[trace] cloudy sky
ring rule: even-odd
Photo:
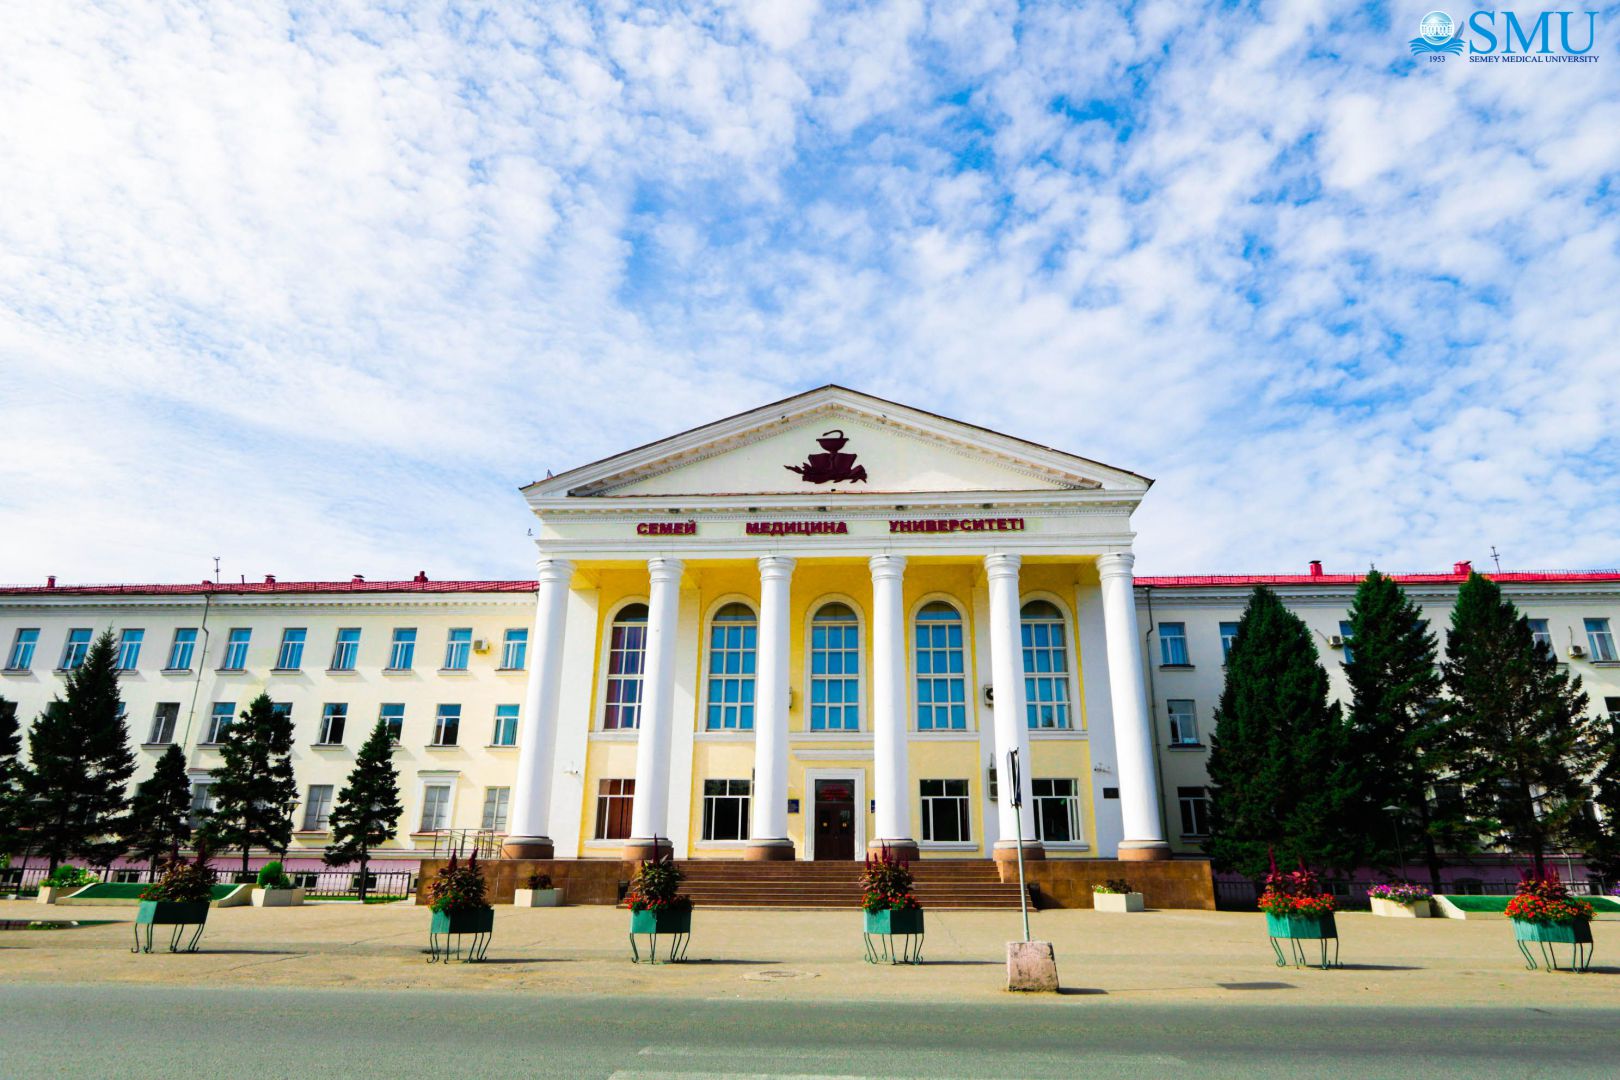
[[[1620,6],[1601,11],[1597,64],[1495,65],[1414,61],[1406,45],[1429,6],[1106,4],[740,2],[715,8],[533,6],[78,3],[7,4],[0,33],[0,581],[196,580],[222,555],[226,576],[528,576],[533,561],[518,484],[803,389],[835,381],[1130,468],[1159,480],[1138,518],[1141,573],[1366,567],[1435,568],[1500,549],[1505,567],[1614,567],[1620,551]]]

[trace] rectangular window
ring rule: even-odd
[[[467,670],[473,632],[468,627],[449,630],[443,667],[447,671],[458,671]]]
[[[634,779],[601,779],[599,783],[599,790],[597,802],[595,838],[603,840],[629,839],[635,784]]]
[[[450,810],[450,799],[451,787],[447,784],[429,784],[424,786],[424,799],[419,832],[425,833],[443,830],[448,826]]]
[[[164,745],[172,743],[177,723],[179,703],[166,702],[157,704],[154,711],[152,724],[147,742],[151,745]]]
[[[234,702],[227,702],[215,701],[212,706],[205,742],[209,744],[216,744],[222,742],[235,714]]]
[[[144,629],[125,629],[121,634],[117,652],[117,668],[122,671],[134,671],[138,666],[139,655],[144,638]]]
[[[1186,746],[1199,744],[1199,739],[1195,711],[1195,702],[1191,699],[1167,699],[1170,729],[1170,741],[1172,745]]]
[[[6,665],[6,670],[16,672],[28,671],[31,667],[40,632],[38,628],[23,628],[16,631]]]
[[[282,717],[291,719],[292,714],[292,704],[287,702],[272,702],[271,706],[273,714]]]
[[[458,742],[461,708],[460,704],[440,704],[437,709],[433,740],[434,746],[455,746]]]
[[[1617,656],[1614,638],[1610,629],[1610,621],[1606,618],[1586,618],[1584,622],[1590,648],[1590,659],[1597,662],[1614,662]]]
[[[1045,602],[1026,604],[1021,623],[1022,649],[1025,680],[1027,724],[1033,730],[1070,728],[1069,687],[1065,625],[1055,607]]]
[[[1160,624],[1159,631],[1161,650],[1161,666],[1188,666],[1190,662],[1187,644],[1185,623],[1180,622],[1166,622]]]
[[[503,833],[506,830],[511,791],[511,787],[493,787],[486,788],[481,821],[481,829]]]
[[[1611,723],[1620,725],[1620,697],[1611,696],[1604,699],[1606,712]]]
[[[707,688],[707,729],[712,731],[727,730],[752,730],[754,721],[757,627],[752,611],[739,604],[729,604],[716,614],[711,626]]]
[[[491,742],[495,746],[515,746],[519,719],[519,706],[515,704],[496,705],[495,714],[494,729]]]
[[[704,784],[703,827],[703,840],[727,841],[746,840],[749,836],[751,781],[746,779],[705,779]]]
[[[386,726],[391,741],[397,744],[401,741],[405,707],[403,703],[385,703],[380,706],[379,717]]]
[[[1177,787],[1182,835],[1190,837],[1199,837],[1208,836],[1209,802],[1206,789],[1201,787]]]
[[[928,604],[918,615],[914,629],[916,680],[917,726],[919,730],[966,730],[966,695],[964,633],[959,612],[942,602]]]
[[[301,668],[303,650],[308,632],[302,628],[284,629],[276,663],[276,670],[295,671]]]
[[[251,628],[234,628],[229,631],[221,667],[222,671],[240,671],[245,669],[248,649],[251,637]]]
[[[200,829],[206,821],[207,815],[214,809],[211,791],[211,782],[192,782],[191,791],[192,795],[189,822],[190,827],[194,830]]]
[[[393,632],[388,669],[392,671],[409,671],[413,666],[417,631],[413,628],[396,628]]]
[[[645,609],[634,605],[630,614],[640,616],[633,619],[622,612],[611,628],[609,648],[609,663],[606,687],[606,706],[603,724],[604,730],[625,730],[638,728],[647,629]]]
[[[964,779],[948,780],[924,780],[920,781],[923,841],[936,843],[965,842],[971,841],[968,794],[968,781]]]
[[[811,631],[810,731],[854,731],[860,728],[860,678],[859,626],[852,611],[843,604],[825,604],[813,619]]]
[[[1239,622],[1221,622],[1219,626],[1222,650],[1223,664],[1229,661],[1231,650],[1236,640],[1239,626]]]
[[[198,633],[197,628],[180,628],[175,631],[165,671],[187,671],[191,669]]]
[[[332,785],[309,785],[302,829],[307,832],[328,830],[329,820],[332,807],[334,789]]]
[[[1351,643],[1353,638],[1353,626],[1351,622],[1343,619],[1339,623],[1339,633],[1342,643],[1343,663],[1353,663],[1353,651]]]
[[[343,743],[347,711],[347,703],[326,703],[323,709],[318,742],[321,745],[339,745]]]
[[[355,669],[361,632],[359,628],[346,628],[338,630],[331,661],[330,670],[337,671],[351,671]]]
[[[1533,643],[1540,646],[1544,646],[1549,653],[1553,651],[1553,643],[1548,619],[1528,619],[1527,623],[1532,635]]]
[[[520,670],[525,669],[529,630],[525,629],[508,629],[504,635],[501,665],[502,670]]]
[[[91,641],[92,632],[89,628],[70,629],[59,667],[63,671],[75,670],[83,664]]]
[[[1038,840],[1048,843],[1073,843],[1083,840],[1080,824],[1080,804],[1077,778],[1031,778],[1033,805]]]

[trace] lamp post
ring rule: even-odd
[[[1392,814],[1392,819],[1397,843],[1398,857],[1401,864],[1401,871],[1402,879],[1405,880],[1407,869],[1400,826],[1400,815],[1403,808],[1395,805],[1386,805],[1381,809]]]

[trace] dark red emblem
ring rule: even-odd
[[[805,482],[820,484],[832,482],[867,482],[867,475],[864,467],[856,464],[857,454],[841,452],[848,441],[841,429],[834,429],[824,433],[817,441],[826,453],[811,454],[805,464],[784,466],[787,470],[799,473]]]

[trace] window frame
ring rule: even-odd
[[[296,672],[301,670],[303,655],[308,639],[308,627],[284,627],[278,647],[274,672]]]
[[[36,653],[41,630],[37,627],[17,627],[14,633],[11,647],[8,653],[5,671],[16,673],[30,672]],[[33,636],[24,641],[24,634]]]
[[[1186,668],[1192,666],[1186,621],[1161,621],[1157,624],[1156,631],[1160,647],[1160,668]],[[1169,627],[1177,628],[1173,634],[1166,631]]]
[[[596,711],[596,730],[603,732],[638,732],[642,706],[644,699],[647,637],[650,625],[650,602],[647,598],[631,597],[622,601],[608,613],[603,625],[602,654],[606,661],[601,680],[601,700]],[[626,646],[622,651],[627,656],[639,656],[636,672],[615,672],[615,632],[621,625],[628,631],[640,627],[640,641],[635,647]],[[645,614],[641,619],[623,620],[622,615],[628,608],[640,606]],[[626,701],[621,688],[634,686],[634,701]],[[627,713],[634,721],[628,724],[623,722]]]
[[[485,786],[480,818],[480,831],[506,833],[508,826],[510,813],[512,786]]]
[[[1344,664],[1354,663],[1353,640],[1353,623],[1347,619],[1338,621],[1338,635],[1342,641],[1341,648]]]
[[[701,808],[700,843],[729,844],[748,842],[751,834],[752,778],[710,778],[706,777],[703,781]],[[714,835],[719,810],[722,803],[733,804],[728,811],[733,810],[737,813],[737,836],[718,836]],[[711,792],[710,785],[723,785],[726,790]],[[740,792],[732,789],[738,784],[744,789]]]
[[[414,653],[418,638],[418,627],[394,627],[391,634],[388,665],[385,670],[391,672],[407,672],[413,670],[414,662]],[[408,638],[401,637],[408,633]]]
[[[70,627],[57,670],[63,672],[76,670],[83,665],[93,639],[93,628]]]
[[[1614,663],[1620,660],[1620,654],[1617,654],[1614,636],[1610,619],[1606,617],[1583,617],[1583,626],[1587,636],[1589,651],[1589,661],[1596,663]]]
[[[1207,787],[1177,786],[1177,798],[1181,829],[1181,836],[1185,838],[1201,838],[1209,836],[1209,796]],[[1194,825],[1203,825],[1202,831],[1189,831],[1188,827],[1189,821]]]
[[[435,833],[448,830],[451,825],[455,791],[455,784],[453,780],[441,777],[431,777],[422,779],[417,834]],[[429,792],[440,791],[444,792],[442,800],[433,800],[441,814],[442,822],[429,827],[428,813],[430,805]]]
[[[138,669],[139,656],[144,642],[144,628],[126,628],[121,630],[116,655],[115,665],[119,672],[132,672]],[[126,663],[126,653],[129,653]]]
[[[757,603],[743,597],[724,597],[715,603],[705,621],[704,645],[700,662],[700,674],[703,681],[703,700],[700,707],[701,733],[705,735],[747,735],[754,732],[758,709],[757,682],[758,673],[760,618]],[[716,630],[737,629],[740,642],[734,647],[729,644],[717,647],[715,643]],[[738,670],[714,672],[712,668],[717,655],[721,657],[736,656]],[[720,619],[721,614],[734,606],[747,610],[751,619]],[[736,686],[737,700],[729,700],[724,696],[732,683]],[[719,710],[720,724],[715,724],[715,710]],[[717,683],[721,697],[716,698]]]
[[[599,777],[595,805],[593,840],[610,842],[629,839],[632,832],[635,791],[635,779],[620,777]],[[612,835],[620,829],[618,823],[622,817],[622,835]]]
[[[1043,592],[1035,592],[1022,597],[1019,610],[1019,629],[1020,657],[1023,664],[1026,700],[1026,725],[1030,732],[1071,732],[1079,730],[1078,704],[1079,698],[1074,659],[1078,654],[1071,613],[1059,598]],[[1041,646],[1026,644],[1025,626],[1041,625],[1050,626],[1055,622],[1058,628],[1057,632],[1064,665],[1062,672],[1032,672],[1028,663],[1031,649],[1053,650],[1052,644]],[[1061,723],[1051,726],[1035,726],[1035,711],[1042,706],[1056,706],[1060,711]],[[1046,679],[1062,689],[1063,700],[1039,701],[1036,695],[1039,679]],[[1026,621],[1025,610],[1035,603],[1047,603],[1057,612],[1056,620],[1046,618]]]
[[[196,659],[196,651],[199,640],[199,629],[194,627],[178,627],[174,630],[164,671],[171,673],[190,672]],[[183,638],[188,633],[190,638]]]
[[[952,846],[973,844],[971,811],[972,787],[970,778],[919,778],[918,787],[921,816],[921,844]],[[955,819],[961,835],[954,838],[939,838],[932,834],[936,833],[933,806],[935,802],[942,803],[951,802],[957,805]],[[962,784],[962,795],[953,794],[947,785]],[[940,794],[929,794],[928,788],[931,784],[941,785]]]
[[[503,632],[501,663],[498,671],[519,671],[526,670],[530,631],[526,628],[508,628]],[[516,655],[516,663],[512,663],[514,651]]]
[[[1031,797],[1036,839],[1044,845],[1067,846],[1082,846],[1086,845],[1080,780],[1076,777],[1031,777]],[[1061,813],[1067,820],[1069,835],[1068,839],[1053,839],[1045,835],[1044,803],[1055,802],[1066,804]],[[1066,794],[1051,793],[1042,794],[1038,787],[1044,784],[1048,785],[1067,784],[1072,785],[1072,790]]]
[[[219,745],[230,725],[236,718],[235,702],[214,701],[211,706],[208,729],[203,745]]]
[[[154,703],[151,724],[149,728],[149,736],[143,745],[152,747],[174,745],[174,737],[178,727],[179,702],[160,702]],[[161,725],[166,709],[170,710],[167,714],[168,725],[165,730]]]
[[[516,747],[521,714],[520,704],[505,703],[494,706],[494,720],[490,744],[493,747]],[[502,741],[503,726],[509,727],[509,739]]]
[[[866,707],[867,693],[867,666],[865,658],[869,652],[866,626],[860,607],[849,598],[838,594],[828,594],[809,604],[804,631],[805,653],[804,672],[804,723],[803,733],[829,737],[852,736],[868,731]],[[855,635],[854,651],[856,670],[852,676],[847,671],[837,675],[815,672],[815,635],[817,619],[821,612],[832,605],[841,605],[851,613],[850,620],[827,621],[824,625],[846,627],[853,621]],[[851,702],[846,699],[838,703],[816,701],[817,684],[842,683],[846,690],[852,682],[855,688],[854,713],[856,727],[814,727],[816,708],[841,710],[847,720]],[[841,648],[835,651],[846,655],[852,650]]]
[[[306,793],[301,833],[330,832],[329,820],[335,801],[335,786],[331,784],[311,784],[306,786]],[[318,803],[315,797],[317,791],[324,791],[323,800]]]
[[[459,747],[459,730],[462,717],[462,707],[460,703],[439,703],[436,707],[431,747]],[[447,732],[452,736],[447,742],[444,737]]]
[[[246,669],[247,654],[251,644],[252,627],[233,627],[228,629],[219,672],[238,672]]]
[[[445,650],[441,672],[464,672],[470,670],[470,659],[472,651],[473,631],[472,627],[452,627],[447,630]],[[460,663],[454,663],[459,659]]]
[[[909,619],[908,650],[911,714],[908,723],[912,735],[958,734],[977,730],[977,716],[971,689],[977,685],[974,664],[974,641],[965,607],[953,597],[943,594],[932,594],[921,599],[914,608]],[[925,704],[922,699],[922,683],[925,677],[920,662],[923,650],[918,640],[918,629],[926,622],[932,621],[948,625],[947,620],[923,620],[923,612],[936,603],[948,606],[956,615],[955,625],[961,632],[961,641],[955,648],[961,653],[961,671],[953,673],[948,671],[941,675],[931,671],[926,676],[931,683],[944,684],[959,681],[962,693],[959,702],[948,697],[944,705],[948,718],[954,719],[950,711],[959,706],[962,711],[962,725],[922,726],[922,710],[927,707],[936,720],[941,704],[932,700]],[[953,647],[948,644],[944,648],[928,647],[929,654],[948,653]]]
[[[341,627],[335,632],[333,650],[327,672],[355,672],[361,639],[361,627]]]
[[[323,747],[339,747],[344,745],[344,738],[348,713],[346,702],[326,702],[323,706],[315,745]],[[332,738],[334,731],[334,721],[336,738]]]
[[[1217,625],[1221,643],[1222,663],[1223,668],[1229,661],[1231,650],[1236,641],[1241,621],[1220,621]]]
[[[379,706],[378,719],[385,724],[390,731],[390,737],[392,744],[397,746],[402,741],[406,707],[406,702],[381,702]],[[394,708],[398,710],[397,715],[386,711]]]
[[[1165,702],[1167,710],[1169,742],[1170,747],[1202,747],[1197,716],[1196,699],[1166,697]],[[1189,740],[1184,737],[1186,733],[1178,721],[1182,717],[1186,718],[1186,723],[1190,725],[1193,738]],[[1190,707],[1184,712],[1178,713],[1174,706],[1178,703],[1185,703]]]

